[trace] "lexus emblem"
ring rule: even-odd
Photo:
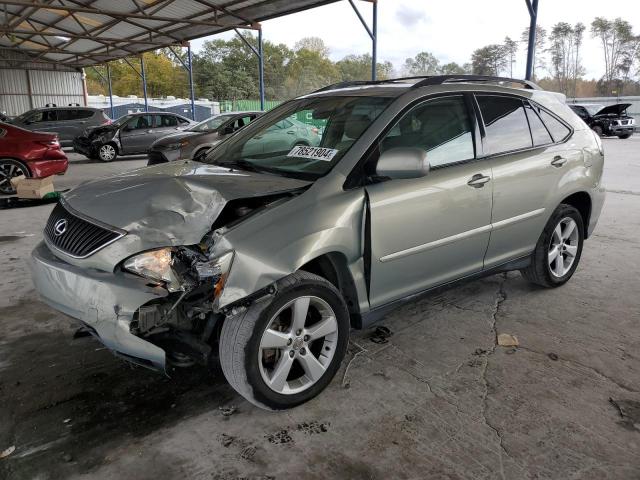
[[[54,232],[55,236],[59,236],[65,233],[66,230],[68,225],[68,221],[64,218],[59,220],[54,224]]]

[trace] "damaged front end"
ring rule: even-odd
[[[142,253],[134,256],[124,262],[122,268],[127,271],[146,278],[167,289],[170,295],[161,299],[154,299],[143,305],[136,311],[130,324],[130,333],[163,349],[168,363],[175,366],[189,366],[196,363],[207,364],[212,353],[212,344],[218,323],[224,316],[219,312],[217,302],[233,262],[234,251],[230,251],[221,256],[211,259],[206,243],[194,246],[165,248]]]

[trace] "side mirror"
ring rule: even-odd
[[[428,174],[430,168],[427,158],[427,153],[424,149],[409,147],[402,147],[400,148],[393,148],[382,153],[378,160],[376,170],[376,175],[380,177],[387,177],[393,179],[402,179],[419,178]]]

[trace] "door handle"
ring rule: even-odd
[[[551,165],[558,168],[562,167],[567,161],[567,159],[560,156],[555,156],[553,160],[551,161]]]
[[[490,181],[490,177],[489,176],[485,176],[481,174],[475,174],[467,183],[468,185],[473,187],[476,188],[482,188],[486,183]]]

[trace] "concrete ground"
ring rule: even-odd
[[[0,451],[15,445],[15,451],[0,461],[0,478],[31,479],[151,479],[326,478],[567,479],[636,479],[640,477],[640,228],[640,138],[606,140],[606,182],[610,192],[595,235],[586,243],[579,269],[567,285],[551,291],[531,286],[516,273],[488,277],[412,303],[388,316],[382,323],[394,333],[386,343],[377,343],[374,330],[353,333],[349,354],[331,386],[313,401],[290,411],[271,413],[253,407],[236,394],[221,377],[213,378],[202,370],[177,371],[172,379],[122,363],[91,338],[71,339],[74,329],[68,320],[39,301],[32,288],[24,259],[39,239],[51,206],[0,211]],[[71,186],[80,180],[142,166],[145,160],[125,159],[106,165],[75,159],[59,186]],[[516,335],[521,343],[518,349],[495,346],[496,332]]]

